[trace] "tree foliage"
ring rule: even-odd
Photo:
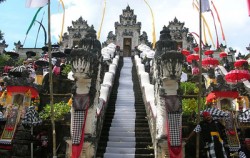
[[[181,82],[180,86],[181,92],[182,90],[183,95],[191,95],[198,94],[199,90],[199,89],[196,85],[195,83],[189,82]]]
[[[4,34],[0,29],[0,41],[3,40],[4,40]],[[1,0],[0,0],[0,4],[1,2]]]
[[[62,101],[63,102],[55,103],[54,106],[54,111],[55,121],[58,121],[63,119],[66,113],[67,115],[70,111],[70,106],[66,103]],[[47,120],[51,118],[51,108],[50,104],[46,104],[46,105],[43,109],[39,114],[40,118],[43,120]]]
[[[0,0],[0,3],[7,1],[5,0]]]

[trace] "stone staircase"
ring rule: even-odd
[[[96,157],[99,158],[154,158],[154,152],[153,148],[145,109],[140,88],[139,82],[137,76],[135,67],[130,57],[125,57],[119,61],[124,62],[119,64],[116,77],[114,83],[113,89],[109,100],[105,118],[100,139],[97,150]]]

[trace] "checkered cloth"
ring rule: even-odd
[[[225,112],[217,108],[211,107],[213,108],[207,108],[204,110],[200,112],[200,114],[201,116],[204,111],[205,113],[205,111],[210,113],[214,120],[219,119],[224,117],[228,117],[228,113]]]
[[[250,109],[246,110],[245,111],[240,113],[238,116],[239,123],[240,122],[245,123],[249,123],[250,121]]]
[[[244,152],[243,151],[239,151],[239,158],[247,158]]]
[[[80,144],[81,137],[82,131],[85,115],[85,111],[74,111],[73,118],[72,133],[72,144]]]
[[[209,151],[210,158],[216,158],[214,146],[214,141],[213,137],[211,137],[212,139],[212,143],[209,143],[208,145],[209,149],[208,153]],[[224,158],[228,158],[227,157],[225,150],[223,146],[223,142],[222,145],[222,149],[224,157]]]
[[[36,126],[41,124],[42,122],[42,121],[39,116],[38,112],[35,110],[35,106],[29,106],[22,121],[22,124],[28,126]]]
[[[182,122],[181,124],[181,113],[167,113],[168,121],[167,119],[167,124],[170,144],[172,146],[180,146],[181,144],[181,130],[182,132],[181,126]]]
[[[230,147],[229,145],[229,151],[231,152],[235,152],[239,151],[240,147],[241,146],[235,147]]]

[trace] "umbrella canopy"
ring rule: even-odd
[[[107,47],[116,48],[116,45],[114,43],[110,43],[110,45],[109,43]]]
[[[186,56],[190,55],[190,51],[189,51],[185,49],[184,48],[181,52],[182,54]]]
[[[103,49],[102,47],[101,53],[104,59],[104,60],[108,60],[114,57],[115,48],[109,47],[104,47]]]
[[[39,59],[35,61],[35,65],[42,66],[48,66],[49,64],[49,63],[46,59],[42,58]]]
[[[203,53],[206,55],[210,55],[214,54],[214,51],[210,50],[208,50]]]
[[[57,58],[66,57],[68,55],[62,52],[58,51],[57,52],[53,52],[52,51],[51,56]]]
[[[219,55],[220,59],[221,58],[227,57],[228,54],[225,52],[221,52]]]
[[[192,49],[197,53],[199,52],[199,47],[195,47],[195,48]]]
[[[186,57],[187,61],[187,62],[192,63],[192,60],[194,60],[198,61],[199,59],[199,55],[197,54],[191,54]]]
[[[249,70],[231,70],[230,72],[225,75],[225,80],[230,83],[235,83],[245,81],[250,79],[250,75],[248,71]]]
[[[145,44],[140,44],[137,48],[141,51],[143,51],[147,49],[150,49],[150,47]]]
[[[202,61],[202,66],[206,67],[209,66],[218,66],[219,65],[219,61],[217,59],[210,57],[206,57],[208,58],[204,58]]]
[[[151,59],[154,58],[155,52],[155,51],[148,49],[146,50],[144,50],[140,55],[141,59],[142,58],[146,57]]]
[[[36,52],[32,51],[27,51],[26,53],[27,57],[29,57],[36,56]]]
[[[242,64],[248,64],[248,61],[244,59],[238,59],[240,60],[236,60],[234,63],[235,68],[236,67],[240,67],[244,65]]]
[[[38,112],[35,110],[35,106],[30,106],[28,107],[23,120],[22,119],[22,124],[27,125],[25,126],[30,126],[30,127],[39,125],[43,122],[42,121],[39,116]]]
[[[19,57],[19,54],[16,52],[5,52],[5,54],[10,56],[11,58],[15,58]]]

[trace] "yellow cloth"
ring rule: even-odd
[[[70,106],[72,106],[72,96],[68,101],[67,105],[68,104]]]
[[[36,75],[35,79],[35,83],[39,84],[37,85],[42,85],[43,77],[43,75]]]
[[[221,138],[219,133],[217,132],[210,132],[211,136],[217,136],[220,142],[222,143],[223,141]]]

